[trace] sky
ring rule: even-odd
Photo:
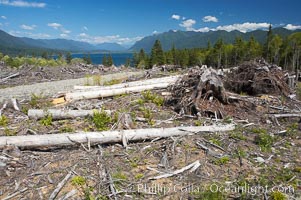
[[[260,29],[267,29],[270,24],[274,27],[284,27],[291,30],[301,28],[301,0],[184,0],[0,0],[0,29],[5,31],[15,36],[46,39],[61,38],[88,42],[95,44],[107,42],[112,42],[127,46],[132,44],[146,36],[160,33],[172,30],[193,31],[206,32],[212,30],[224,30],[228,31],[237,30],[244,32]]]

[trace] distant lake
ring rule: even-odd
[[[123,65],[125,64],[127,59],[129,58],[131,59],[133,58],[133,54],[131,53],[111,53],[111,54],[113,60],[114,65],[117,66]],[[93,64],[102,64],[102,60],[105,54],[108,57],[110,54],[106,53],[99,53],[97,54],[90,54],[91,59]],[[72,54],[72,58],[84,58],[82,57],[87,56],[87,54]]]

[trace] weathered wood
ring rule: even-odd
[[[295,113],[287,113],[285,114],[273,114],[272,116],[276,118],[282,118],[297,117],[301,117],[301,114]]]
[[[79,117],[83,117],[92,116],[95,111],[99,111],[100,112],[102,110],[69,110],[51,109],[45,110],[35,109],[32,109],[28,110],[28,117],[32,119],[40,119],[46,117],[47,115],[51,115],[54,120],[66,119],[70,119]],[[112,111],[108,110],[104,110],[106,113],[110,115]]]
[[[74,89],[77,90],[108,90],[122,88],[139,86],[155,84],[161,83],[165,83],[167,82],[171,84],[176,82],[179,77],[182,77],[179,75],[175,75],[177,76],[172,76],[159,78],[149,79],[138,81],[129,82],[125,83],[117,84],[109,86],[74,86]]]
[[[161,82],[163,83],[159,83],[148,85],[138,86],[122,88],[119,88],[107,90],[103,90],[83,91],[66,93],[65,96],[66,101],[71,101],[85,99],[90,99],[97,98],[114,96],[119,95],[132,93],[145,91],[146,90],[150,90],[158,88],[166,88],[171,84],[168,82]]]
[[[114,143],[118,142],[121,143],[123,136],[127,138],[129,142],[149,139],[161,137],[182,136],[191,134],[195,134],[204,132],[208,132],[229,131],[234,130],[235,126],[232,124],[228,124],[226,125],[200,126],[181,127],[165,128],[136,129],[128,130],[102,131],[104,132],[85,132],[71,133],[57,134],[35,135],[9,136],[0,137],[0,149],[2,149],[7,145],[14,145],[20,148],[24,149],[28,149],[58,147],[75,145],[79,143],[85,143],[89,141],[91,145],[95,144]]]
[[[4,82],[9,79],[19,76],[21,74],[18,72],[14,74],[12,74],[0,80],[0,84],[2,82]]]

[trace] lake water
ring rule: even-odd
[[[111,54],[113,61],[114,65],[117,66],[123,65],[127,62],[126,61],[128,58],[131,59],[133,58],[133,54],[131,53],[113,53]],[[90,54],[91,59],[93,64],[102,64],[102,60],[105,54],[107,58],[110,54],[106,53],[100,53],[98,54]],[[72,54],[72,58],[84,58],[82,57],[87,56],[87,54]]]

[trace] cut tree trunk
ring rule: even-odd
[[[172,82],[161,82],[163,83],[159,83],[148,85],[137,86],[131,87],[119,88],[107,90],[101,90],[83,91],[66,93],[65,96],[66,101],[80,100],[83,99],[90,99],[97,98],[114,96],[119,95],[132,93],[145,91],[146,90],[150,90],[158,88],[167,88]]]
[[[45,149],[49,148],[76,145],[76,144],[89,142],[91,144],[98,144],[122,142],[122,139],[126,138],[129,142],[134,141],[150,139],[161,137],[182,136],[204,132],[231,131],[236,127],[232,124],[227,125],[200,126],[183,127],[165,128],[136,129],[128,130],[105,131],[103,132],[85,132],[57,134],[35,135],[9,136],[0,137],[0,149],[2,149],[7,145],[14,145],[20,148],[25,149]]]
[[[122,88],[132,87],[139,86],[156,84],[161,83],[167,83],[167,82],[171,84],[176,82],[178,78],[182,77],[179,75],[175,76],[172,76],[159,78],[149,79],[138,81],[129,82],[125,83],[117,84],[109,86],[74,86],[74,89],[77,90],[108,90]]]
[[[67,119],[71,119],[79,117],[83,117],[92,116],[95,111],[99,111],[100,112],[102,110],[69,110],[51,109],[45,110],[35,109],[32,109],[28,110],[28,117],[32,119],[40,119],[46,117],[47,115],[51,115],[53,120]],[[111,111],[109,110],[105,110],[106,113],[110,115],[111,113]]]

